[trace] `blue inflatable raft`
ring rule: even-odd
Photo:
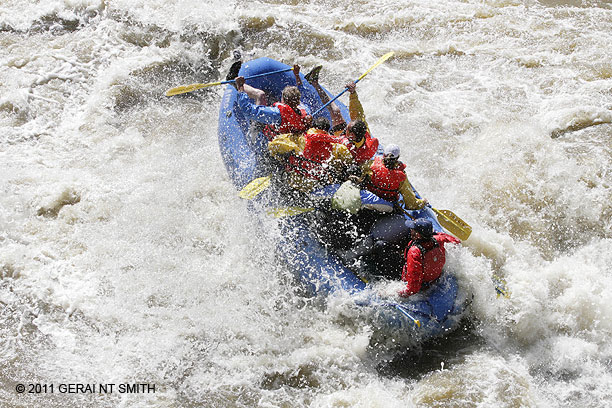
[[[460,290],[453,272],[446,270],[440,278],[420,293],[404,300],[397,297],[385,299],[378,295],[367,282],[355,272],[355,265],[348,264],[341,252],[324,240],[317,229],[323,224],[312,223],[319,210],[279,219],[282,237],[278,244],[279,258],[288,265],[311,295],[323,298],[328,296],[347,295],[361,308],[366,310],[376,331],[400,344],[419,342],[441,335],[457,327],[468,303],[468,297]],[[218,136],[222,157],[229,175],[237,190],[241,190],[250,182],[259,177],[270,175],[269,158],[267,151],[267,140],[243,115],[236,101],[237,91],[232,85],[228,85],[224,92],[220,108]],[[279,100],[282,89],[288,85],[295,85],[295,78],[291,70],[247,80],[247,84],[265,91],[269,102]],[[285,202],[281,191],[273,183],[266,191],[249,204],[249,209],[259,217],[270,217],[262,208],[277,207]],[[261,58],[243,63],[239,75],[247,77],[285,69],[290,66],[268,58]],[[310,112],[315,112],[323,105],[315,89],[303,78],[302,102]],[[413,218],[428,217],[438,232],[442,230],[430,208],[409,212]],[[395,220],[388,218],[387,223],[404,223],[404,216],[394,215]],[[337,102],[346,120],[349,120],[348,109],[341,103]],[[330,118],[326,109],[318,114]]]

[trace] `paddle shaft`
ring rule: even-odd
[[[193,91],[207,87],[233,83],[235,83],[235,79],[231,80],[227,80],[218,82],[206,83],[205,84],[199,83],[189,85],[185,85],[170,89],[166,93],[167,96],[172,96]],[[279,73],[291,71],[294,68],[285,68],[283,69],[254,75],[244,78],[247,80]]]
[[[471,227],[463,222],[466,225],[460,225],[454,220],[453,220],[441,211],[436,209],[437,208],[430,207],[435,213],[438,217],[438,222],[445,228],[462,240],[466,240],[469,236],[471,232]],[[412,219],[415,220],[415,219],[407,210],[402,207],[400,207],[405,214]],[[452,214],[459,220],[460,220],[453,212]]]
[[[400,206],[399,208],[401,208],[401,209],[404,213],[406,215],[412,219],[412,220],[416,220],[416,218],[409,213],[406,209]]]
[[[363,74],[356,80],[353,82],[356,84],[375,68],[391,57],[395,52],[389,52],[382,57],[372,66]],[[341,96],[350,89],[347,86],[342,92],[337,95],[332,99],[326,103],[314,113],[313,112],[312,117],[316,115]]]
[[[390,304],[385,304],[385,306],[392,307],[396,309],[397,310],[411,321],[417,328],[421,328],[421,322],[410,314],[407,309],[403,306],[399,304],[395,303],[388,303]]]
[[[245,80],[253,79],[256,78],[275,74],[279,73],[286,72],[293,70],[293,68],[285,68],[280,70],[268,72],[263,73],[254,75],[247,77],[245,77]],[[224,84],[233,83],[235,82],[235,79],[231,80],[229,80],[220,82],[220,84]]]
[[[347,86],[344,90],[326,103],[320,108],[315,112],[314,112],[312,116],[315,116],[329,105],[332,103],[349,90],[349,89]],[[356,84],[362,78],[360,78],[356,80],[355,83]]]

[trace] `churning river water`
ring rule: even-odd
[[[600,0],[374,0],[305,1],[83,0],[1,0],[0,13],[0,405],[8,407],[408,407],[607,407],[612,401],[612,12],[611,2]],[[473,227],[473,236],[448,257],[464,289],[474,294],[472,309],[465,324],[448,338],[383,359],[368,345],[372,331],[339,299],[317,305],[295,291],[290,272],[274,259],[274,239],[264,239],[225,173],[216,139],[221,86],[167,99],[163,92],[178,85],[224,79],[236,49],[245,60],[265,56],[308,69],[322,63],[321,83],[335,94],[389,50],[396,55],[361,81],[358,88],[372,131],[383,143],[399,143],[411,183],[436,207],[452,210]],[[496,298],[491,275],[503,276],[511,292],[510,298]],[[274,236],[274,220],[262,227]]]

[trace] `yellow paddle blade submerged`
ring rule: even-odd
[[[446,229],[454,235],[461,240],[467,240],[471,234],[472,230],[471,226],[469,225],[450,210],[438,210],[432,207],[432,209],[437,215],[438,222]]]
[[[507,286],[505,279],[495,274],[493,274],[491,278],[495,285],[495,289],[498,297],[502,296],[506,298],[510,298],[511,293]]]
[[[245,186],[239,193],[239,197],[245,199],[250,200],[254,198],[270,186],[270,176],[266,176],[264,177],[260,177],[255,179]]]

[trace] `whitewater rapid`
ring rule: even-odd
[[[608,1],[584,0],[445,0],[431,3],[414,1],[210,1],[44,0],[27,2],[4,0],[0,6],[0,396],[1,406],[310,407],[458,407],[606,407],[612,399],[612,307],[608,299],[612,281],[612,8]],[[178,85],[223,80],[236,50],[246,59],[266,56],[308,69],[323,63],[321,83],[336,93],[389,50],[396,56],[370,73],[357,87],[373,134],[383,142],[400,144],[410,182],[435,206],[452,210],[473,227],[473,236],[448,257],[462,284],[474,297],[469,321],[449,338],[383,362],[369,344],[372,330],[341,297],[323,305],[304,297],[274,255],[275,222],[254,223],[226,175],[216,142],[221,86],[169,99],[163,92]],[[155,392],[59,393],[59,384],[152,384]],[[491,275],[503,276],[511,292],[510,299],[496,297]],[[54,384],[56,392],[18,393],[17,384]]]

